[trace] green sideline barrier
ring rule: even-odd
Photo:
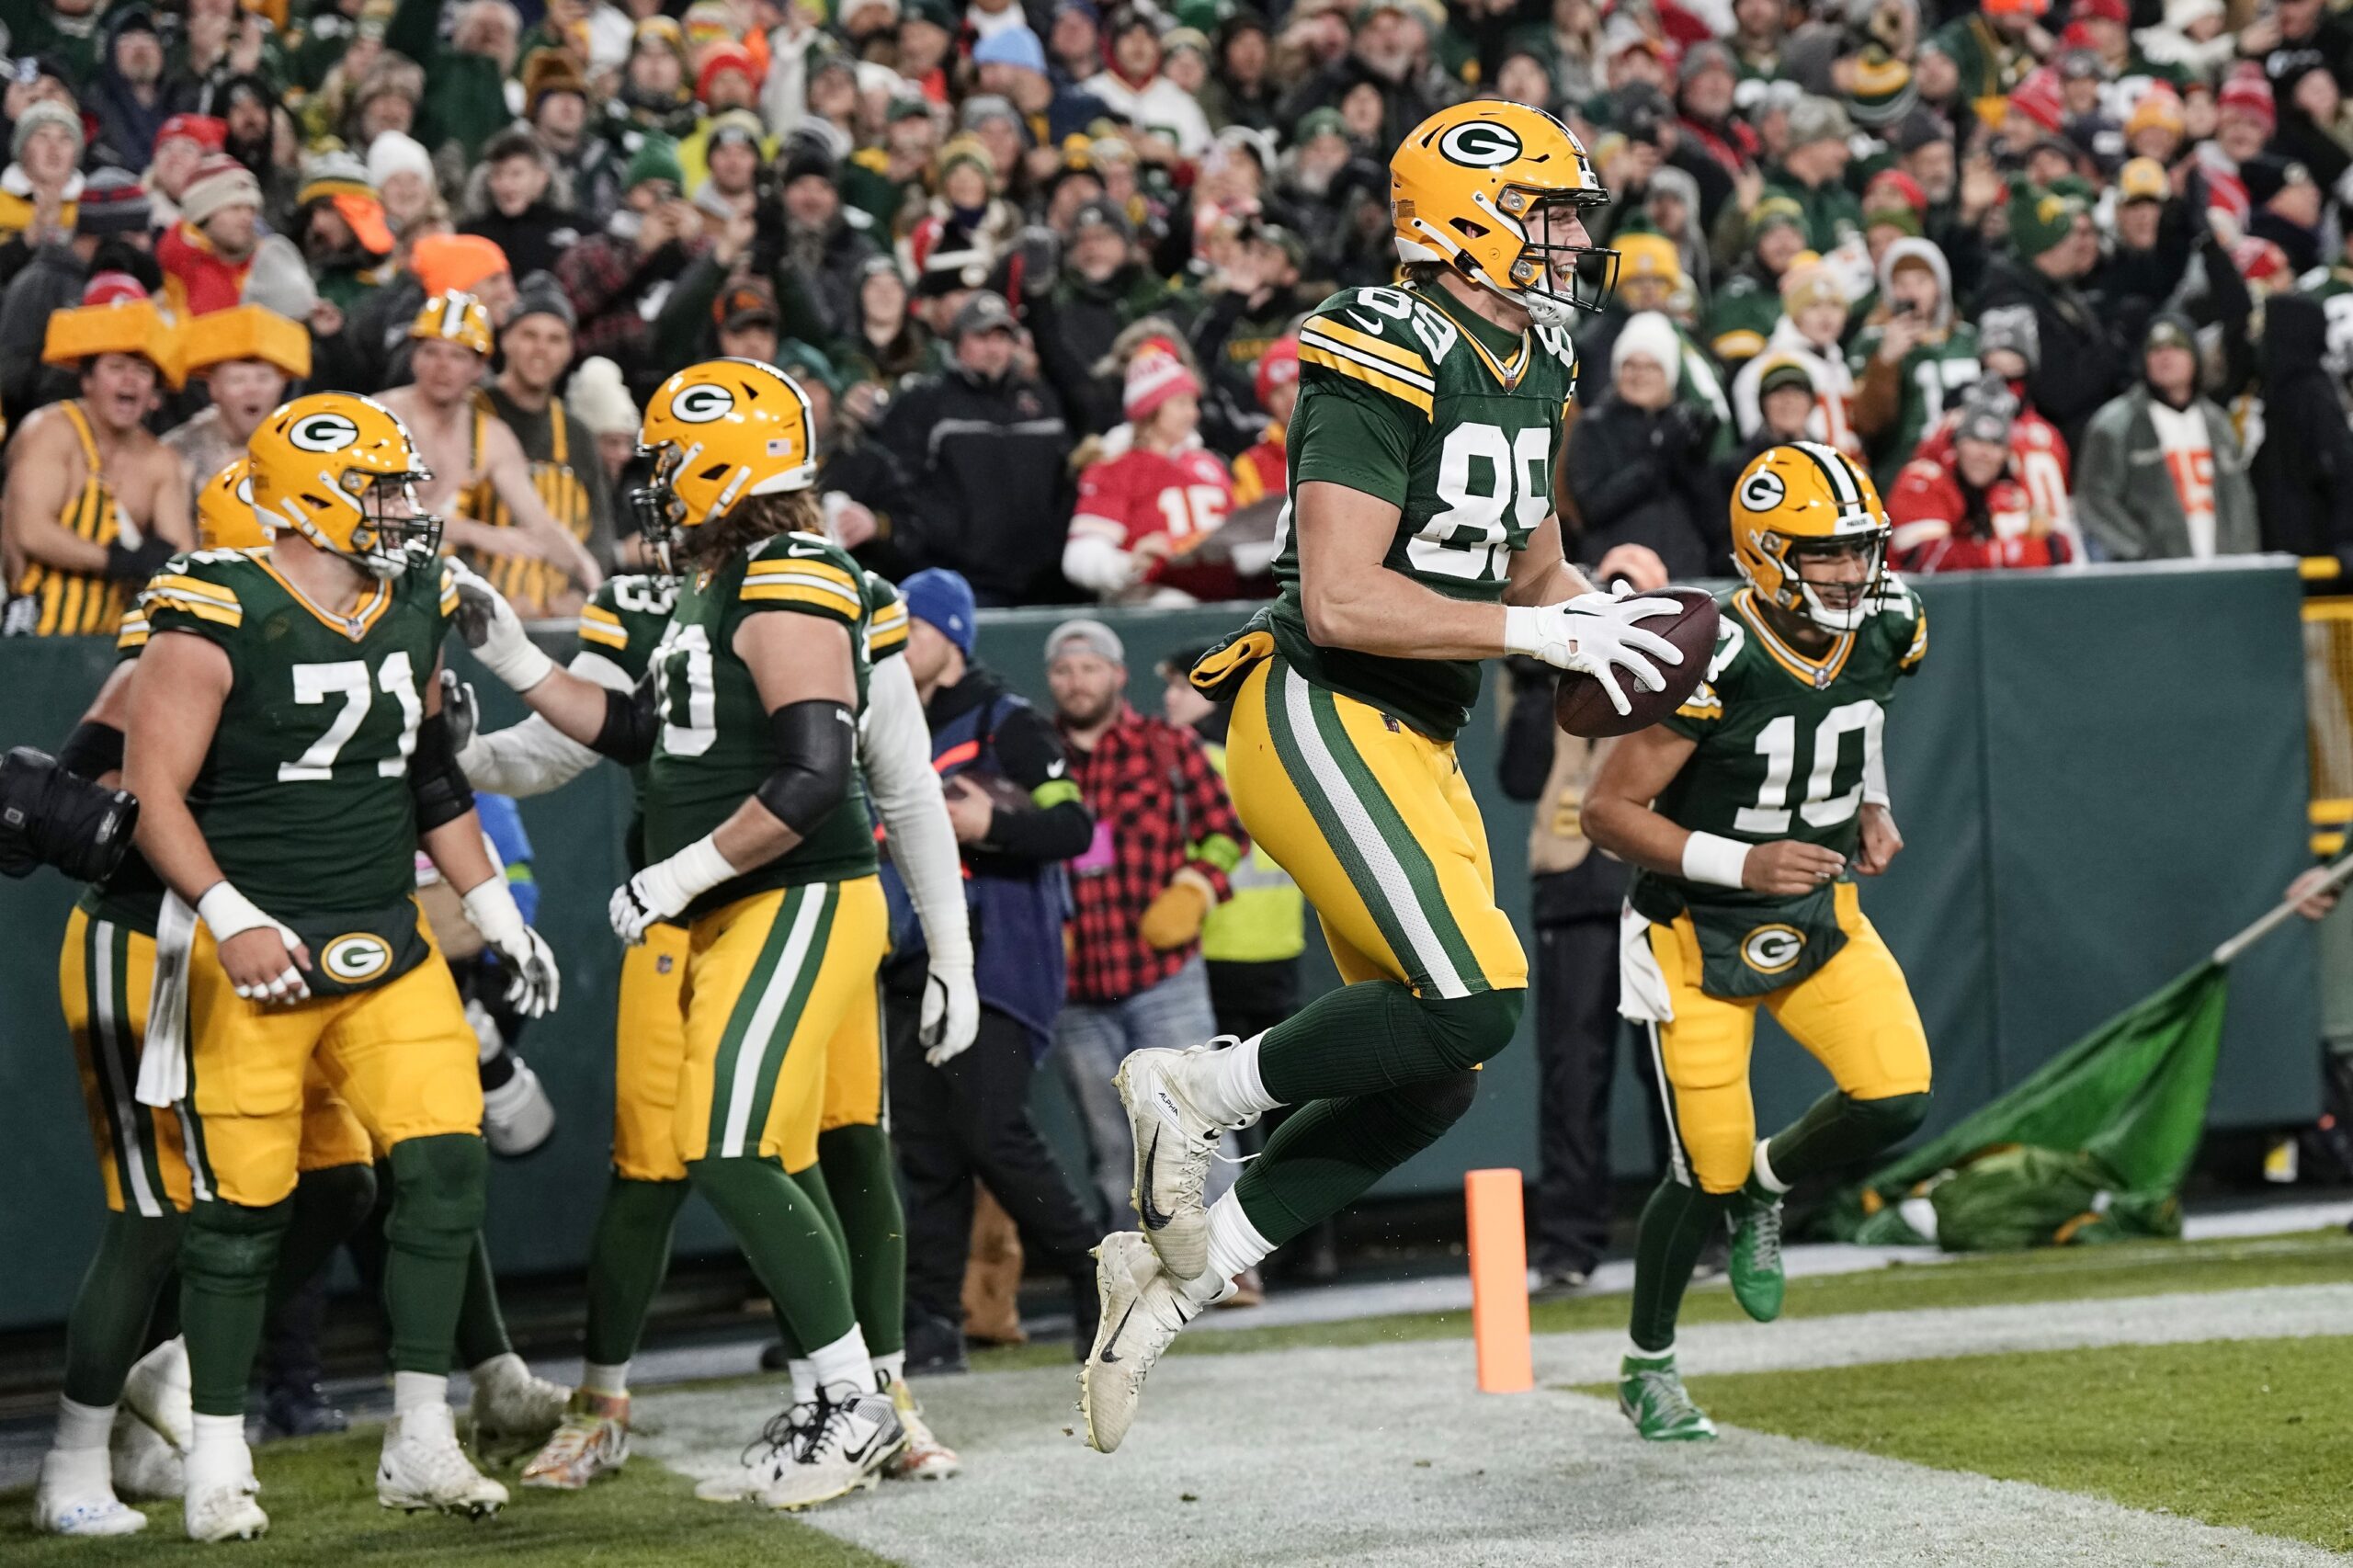
[[[2304,860],[2306,766],[2297,576],[2286,561],[1927,580],[1931,648],[1923,672],[1902,689],[1887,732],[1893,794],[1908,848],[1864,900],[1910,974],[1938,1062],[1934,1132],[2020,1078],[2101,1018],[2158,985],[2264,909]],[[607,896],[620,876],[624,784],[603,768],[557,796],[524,803],[543,897],[540,923],[565,968],[563,1014],[531,1028],[521,1044],[560,1108],[558,1136],[529,1160],[497,1164],[490,1228],[500,1267],[517,1273],[567,1270],[581,1263],[604,1177],[616,948],[604,924]],[[10,1026],[0,1056],[0,1330],[60,1321],[94,1244],[101,1196],[55,999],[57,947],[72,890],[48,873],[0,886],[0,994]],[[2218,1128],[2285,1124],[2316,1114],[2319,1014],[2312,939],[2300,925],[2238,963],[2211,1120]],[[1442,1192],[1472,1166],[1534,1165],[1534,1056],[1526,1037],[1488,1068],[1477,1105],[1452,1135],[1389,1178],[1384,1192]],[[49,746],[62,740],[112,661],[102,640],[0,642],[0,736]],[[1525,911],[1527,811],[1495,790],[1495,714],[1492,694],[1461,741],[1461,764],[1484,803],[1503,907]],[[1117,613],[1140,705],[1157,706],[1156,660],[1233,625],[1231,610]],[[1752,1074],[1763,1125],[1789,1119],[1827,1083],[1818,1066],[1768,1025]],[[1040,648],[1055,611],[984,615],[980,653],[1023,689],[1043,696]],[[1628,1074],[1620,1077],[1614,1154],[1621,1174],[1647,1168],[1652,1135]],[[1072,1125],[1050,1073],[1040,1079],[1048,1124],[1067,1150]],[[689,1250],[724,1244],[698,1205],[681,1236]],[[477,680],[494,724],[517,711],[509,698]],[[1329,964],[1316,953],[1309,972],[1329,984]]]

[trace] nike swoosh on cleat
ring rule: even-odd
[[[878,1426],[858,1448],[853,1450],[846,1447],[842,1450],[845,1459],[852,1464],[861,1463],[881,1436],[881,1429]]]
[[[1152,1143],[1146,1153],[1142,1180],[1137,1195],[1140,1218],[1146,1230],[1165,1229],[1172,1221],[1173,1216],[1158,1209],[1152,1197],[1154,1171],[1160,1131],[1155,1127]]]
[[[1117,1343],[1135,1308],[1136,1302],[1132,1300],[1098,1359],[1101,1364],[1115,1364],[1121,1358],[1109,1346]]]

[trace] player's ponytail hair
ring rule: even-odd
[[[815,488],[746,497],[716,520],[697,528],[681,529],[672,550],[675,562],[684,571],[714,570],[766,540],[788,532],[824,534],[822,505]]]

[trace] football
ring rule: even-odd
[[[1666,686],[1652,693],[1620,671],[1620,685],[1631,704],[1629,712],[1620,715],[1599,680],[1580,671],[1562,671],[1556,683],[1554,714],[1561,730],[1587,739],[1623,735],[1656,723],[1681,705],[1704,677],[1718,638],[1719,614],[1713,597],[1700,589],[1669,587],[1643,597],[1676,599],[1683,608],[1675,617],[1654,616],[1636,624],[1666,639],[1684,655],[1682,665],[1661,667]]]

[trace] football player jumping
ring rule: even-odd
[[[535,1016],[554,1006],[558,971],[491,862],[439,710],[439,644],[458,604],[454,565],[437,562],[438,523],[413,505],[421,462],[404,426],[382,405],[347,393],[297,398],[268,416],[248,445],[253,502],[279,529],[270,551],[199,551],[153,580],[141,597],[150,634],[131,678],[122,778],[142,804],[136,844],[172,893],[158,915],[156,1000],[140,1061],[139,1102],[176,1109],[186,1142],[193,1199],[180,1266],[194,1415],[186,1467],[185,1525],[201,1541],[254,1536],[267,1528],[242,1428],[245,1389],[301,1159],[304,1081],[313,1061],[388,1157],[394,1187],[385,1296],[392,1324],[394,1402],[376,1479],[384,1506],[490,1513],[506,1497],[458,1448],[445,1379],[485,1190],[476,1040],[414,899],[414,855],[420,842],[513,974],[518,1006]]]
[[[816,1165],[829,1057],[858,1061],[858,1042],[879,1038],[877,971],[887,949],[887,918],[869,812],[852,779],[858,715],[868,700],[874,607],[856,562],[818,534],[811,407],[798,385],[769,365],[719,358],[675,373],[648,403],[640,445],[655,465],[649,494],[662,510],[649,527],[682,573],[670,617],[642,684],[622,692],[560,668],[530,644],[504,599],[469,584],[468,638],[485,665],[564,736],[624,763],[647,762],[642,868],[611,898],[614,930],[634,945],[666,920],[685,926],[684,1035],[671,1122],[672,1151],[686,1177],[717,1210],[776,1304],[781,1329],[811,1363],[814,1399],[789,1406],[747,1451],[744,1468],[698,1488],[703,1497],[803,1508],[870,1485],[908,1440],[859,1326],[850,1262],[817,1194],[789,1174]]]
[[[1592,246],[1581,215],[1607,197],[1584,148],[1556,119],[1518,104],[1482,99],[1444,109],[1412,131],[1392,158],[1395,243],[1407,281],[1336,294],[1300,330],[1301,390],[1288,439],[1291,496],[1275,568],[1280,597],[1195,668],[1197,687],[1235,706],[1227,751],[1233,798],[1249,835],[1292,874],[1317,910],[1345,985],[1252,1040],[1131,1053],[1118,1079],[1133,1121],[1140,1231],[1110,1234],[1097,1252],[1101,1324],[1081,1376],[1087,1441],[1108,1452],[1128,1434],[1145,1375],[1179,1330],[1273,1248],[1343,1206],[1442,1133],[1471,1104],[1477,1066],[1509,1043],[1521,1014],[1528,968],[1510,920],[1496,905],[1484,829],[1451,744],[1477,696],[1483,659],[1517,653],[1600,677],[1622,706],[1621,677],[1658,690],[1677,651],[1637,623],[1676,603],[1598,595],[1563,559],[1550,474],[1575,373],[1567,326],[1605,299],[1615,255]],[[1207,1165],[1219,1136],[1283,1105],[1299,1107],[1213,1210],[1202,1203]]]
[[[1585,803],[1584,828],[1594,844],[1634,866],[1621,938],[1621,1012],[1646,1027],[1668,1111],[1671,1170],[1641,1217],[1629,1351],[1620,1368],[1620,1406],[1646,1440],[1707,1439],[1715,1428],[1685,1392],[1673,1353],[1677,1312],[1700,1248],[1732,1219],[1732,1290],[1751,1318],[1770,1322],[1781,1308],[1780,1198],[1799,1178],[1866,1158],[1912,1132],[1927,1111],[1931,1066],[1923,1028],[1900,967],[1859,906],[1852,874],[1879,875],[1903,846],[1889,803],[1881,734],[1896,684],[1924,659],[1927,630],[1918,598],[1884,570],[1889,522],[1869,474],[1834,448],[1800,442],[1770,448],[1749,464],[1733,493],[1730,528],[1743,585],[1722,597],[1720,638],[1704,684],[1665,722],[1624,738],[1604,762]],[[1748,1063],[1760,1006],[1824,1064],[1837,1085],[1790,1127],[1756,1141]]]

